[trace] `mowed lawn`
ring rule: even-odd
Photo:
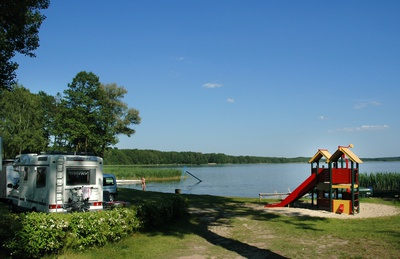
[[[363,219],[338,219],[303,217],[292,217],[274,214],[261,209],[254,209],[254,206],[264,206],[255,198],[235,198],[204,195],[182,195],[188,199],[190,215],[187,219],[172,223],[154,231],[137,233],[119,242],[81,252],[67,251],[57,258],[208,258],[400,258],[400,215],[387,217]],[[118,199],[137,204],[144,202],[161,200],[168,196],[177,194],[171,194],[124,189],[120,189],[120,194]],[[399,207],[399,201],[385,201],[374,197],[360,201],[367,202],[381,203]]]

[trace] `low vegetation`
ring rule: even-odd
[[[0,219],[1,235],[0,237],[3,248],[3,255],[7,257],[24,258],[39,258],[45,255],[57,255],[68,249],[72,251],[82,251],[92,247],[101,247],[108,243],[114,243],[129,235],[142,231],[148,231],[162,226],[187,215],[187,204],[185,199],[181,196],[174,196],[162,200],[154,201],[143,201],[134,206],[118,208],[96,213],[87,213],[53,214],[39,213],[11,214],[2,208]]]
[[[360,174],[359,178],[360,186],[363,186],[370,187],[374,190],[385,191],[395,191],[400,192],[400,173],[396,173],[390,172],[386,173],[378,172],[379,173],[361,174]]]
[[[147,167],[143,167],[128,165],[109,165],[104,167],[104,173],[108,173],[115,174],[118,179],[140,179],[144,177],[149,181],[155,181],[176,180],[180,180],[183,171],[177,169],[171,168]]]

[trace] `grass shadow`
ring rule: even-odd
[[[181,238],[188,234],[195,234],[212,244],[236,253],[246,258],[286,258],[270,250],[257,247],[237,239],[230,238],[212,230],[219,227],[231,227],[230,220],[240,217],[244,217],[258,221],[269,221],[282,222],[286,224],[291,224],[301,229],[318,231],[319,229],[315,227],[317,221],[326,220],[322,218],[317,218],[303,217],[299,215],[295,217],[284,217],[278,214],[266,212],[258,201],[250,202],[246,199],[224,197],[207,195],[179,194],[188,199],[189,204],[190,218],[187,220],[177,222],[156,231],[148,232],[147,235],[163,235],[174,236]],[[173,196],[178,194],[172,194],[152,192],[145,192],[136,190],[130,201],[134,204],[149,201],[156,201],[169,196]],[[254,206],[259,206],[261,209],[254,209]],[[250,203],[253,206],[245,206]]]

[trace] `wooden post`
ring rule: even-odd
[[[354,183],[355,179],[354,170],[354,164],[352,160],[351,163],[351,200],[352,206],[351,204],[352,209],[352,213],[353,215],[355,214],[354,211],[354,200],[355,202],[354,195]]]
[[[330,212],[332,212],[332,169],[333,171],[332,167],[332,163],[330,160],[329,165],[329,182],[330,180],[329,187],[329,200]]]

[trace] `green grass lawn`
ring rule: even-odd
[[[388,217],[361,219],[337,219],[302,217],[290,217],[269,213],[264,210],[257,210],[245,205],[249,204],[262,206],[257,199],[220,197],[205,195],[183,195],[188,198],[191,215],[188,219],[173,223],[151,232],[137,233],[116,243],[78,253],[70,250],[57,258],[194,258],[318,258],[400,258],[400,215]],[[122,189],[118,198],[136,204],[152,200],[160,200],[172,194]],[[383,203],[399,207],[399,201],[384,201],[380,199],[370,198],[361,201],[368,202]]]

